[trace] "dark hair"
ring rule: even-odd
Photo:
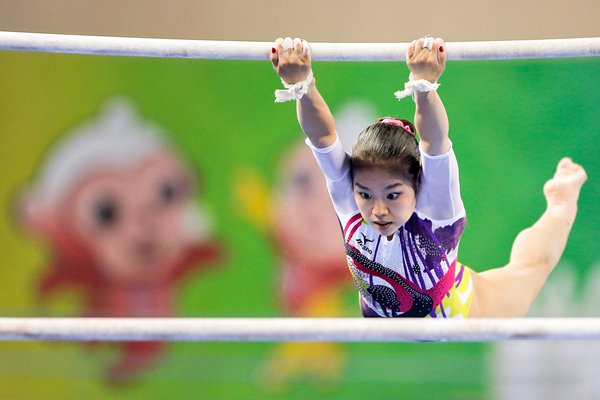
[[[421,173],[420,153],[418,142],[416,138],[414,125],[408,120],[383,117],[360,133],[357,140],[352,148],[351,158],[351,169],[353,176],[355,171],[366,168],[383,168],[393,170],[409,182],[417,194],[420,183]]]

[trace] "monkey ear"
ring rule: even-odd
[[[23,189],[15,195],[13,214],[16,225],[27,232],[35,235],[44,237],[50,234],[51,219],[52,213],[48,212],[49,208],[33,190],[27,189]]]

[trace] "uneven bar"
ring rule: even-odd
[[[272,42],[196,40],[166,39],[99,36],[72,35],[0,31],[0,50],[80,54],[172,58],[218,59],[237,60],[268,60]],[[541,58],[588,57],[600,56],[600,38],[575,38],[565,39],[497,41],[451,42],[446,43],[448,60],[536,59]],[[408,43],[310,43],[313,59],[323,61],[393,61],[404,60]]]
[[[352,318],[0,318],[0,340],[5,341],[184,341],[207,342],[293,342],[304,341],[347,342],[425,342],[429,341],[484,342],[519,340],[600,340],[600,318],[449,319],[374,319]]]

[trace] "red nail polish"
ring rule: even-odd
[[[439,49],[440,52],[444,52],[444,50],[443,46],[440,46]]]
[[[274,48],[272,48],[271,52],[274,53],[276,53],[276,49]]]

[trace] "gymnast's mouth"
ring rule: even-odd
[[[392,223],[393,222],[383,222],[373,221],[373,223],[376,227],[384,229],[389,227]]]

